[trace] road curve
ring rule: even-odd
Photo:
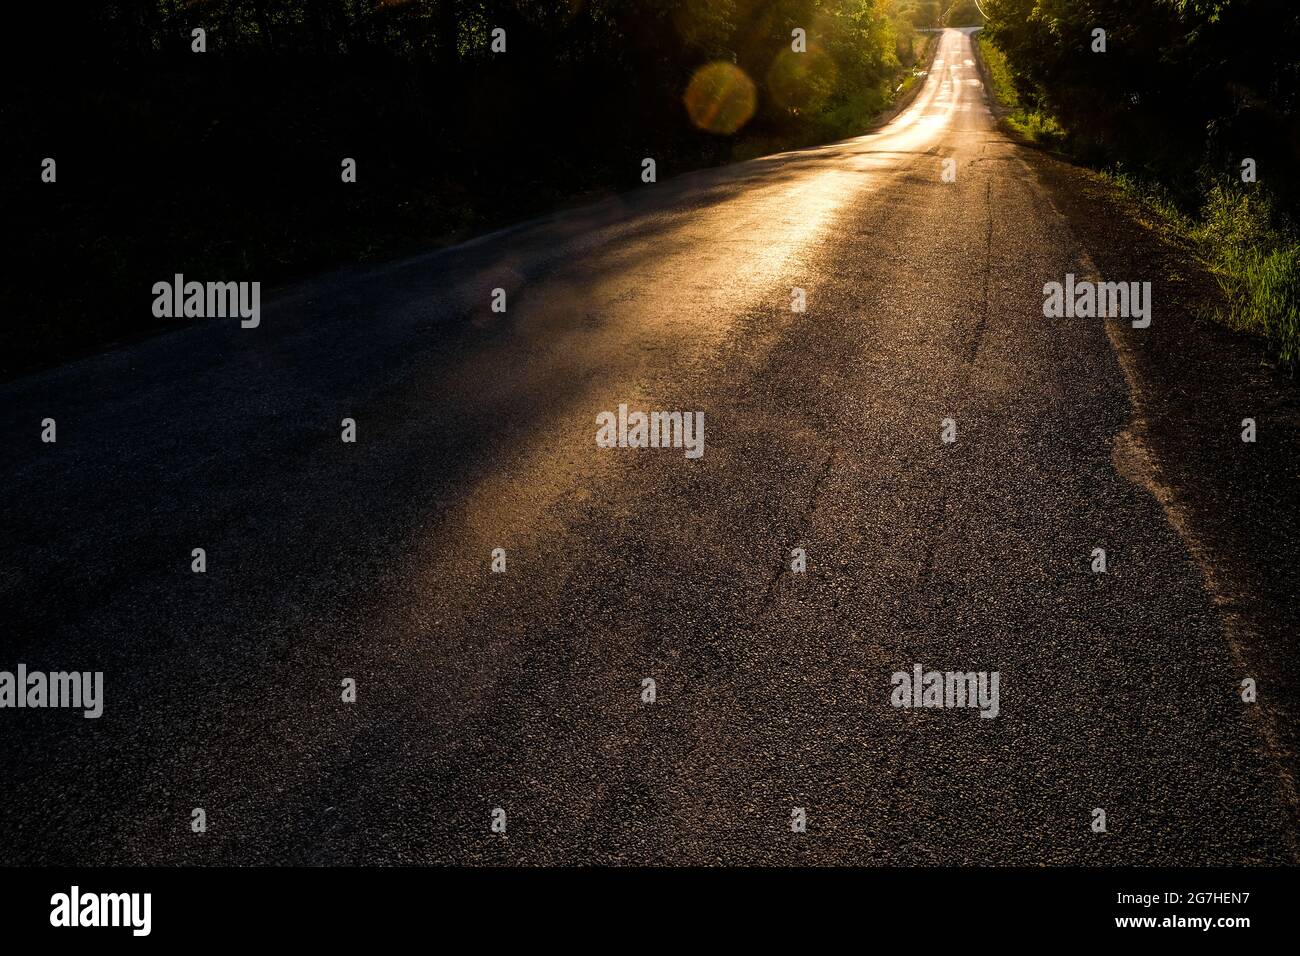
[[[301,282],[268,301],[257,330],[222,318],[2,386],[6,650],[0,668],[104,671],[105,715],[94,721],[64,711],[0,710],[0,843],[5,863],[1250,863],[1294,860],[1281,774],[1235,690],[1241,678],[1196,561],[1121,449],[1133,412],[1128,383],[1103,321],[1043,319],[1043,283],[1089,272],[1085,252],[1017,146],[995,128],[966,31],[947,30],[916,100],[883,129],[852,140],[663,179],[626,195],[411,260]],[[596,447],[596,415],[619,407],[704,412],[705,454]],[[1000,713],[891,707],[891,674],[913,668],[1000,672]],[[58,420],[58,443],[39,443],[43,418]],[[1107,549],[1109,573],[1091,573],[1095,547]],[[191,550],[206,549],[207,573],[190,572]],[[357,442],[339,441],[343,417],[357,421]],[[492,549],[506,549],[506,573],[489,570]],[[340,702],[343,679],[357,681],[357,703]],[[492,809],[506,810],[507,833],[491,832]],[[806,810],[807,833],[791,832],[792,809]],[[207,833],[191,832],[194,807],[206,809]],[[791,549],[806,551],[807,572],[790,571]],[[940,442],[942,420],[956,422],[956,443]],[[496,288],[507,290],[507,312],[489,308]],[[642,702],[643,678],[656,681],[657,701]]]

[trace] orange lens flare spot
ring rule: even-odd
[[[687,87],[684,100],[691,121],[699,128],[715,134],[731,134],[737,131],[752,118],[757,106],[757,93],[755,85],[741,68],[729,62],[716,62],[708,64],[696,71]]]

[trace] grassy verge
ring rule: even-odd
[[[995,99],[1003,112],[1002,118],[1016,132],[1029,141],[1052,147],[1058,147],[1064,142],[1064,131],[1054,118],[1042,110],[1022,102],[1016,89],[1004,54],[980,33],[976,38],[980,56],[985,65]]]
[[[913,38],[912,45],[913,66],[904,74],[902,80],[895,89],[892,98],[895,103],[907,95],[917,84],[923,80],[928,71],[930,64],[930,56],[933,46],[936,42],[936,35],[918,35]]]
[[[1189,240],[1212,272],[1224,296],[1225,305],[1217,310],[1215,317],[1230,328],[1264,336],[1280,362],[1293,365],[1300,361],[1300,239],[1292,226],[1277,215],[1267,194],[1254,184],[1215,184],[1206,189],[1201,207],[1188,214],[1159,185],[1114,168],[1101,173],[1105,179],[1137,202],[1162,226]]]

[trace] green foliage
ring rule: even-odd
[[[919,37],[913,25],[909,20],[898,18],[893,18],[891,24],[895,39],[895,54],[901,66],[910,67],[915,64],[917,57],[917,41]]]
[[[977,34],[976,38],[980,55],[988,71],[994,95],[1000,106],[1005,108],[1004,118],[1009,125],[1028,140],[1050,146],[1060,145],[1064,138],[1064,131],[1058,122],[1041,108],[1027,105],[1022,100],[1005,57],[1001,50],[986,37]]]
[[[992,19],[985,32],[1005,54],[1022,103],[1044,109],[1061,120],[1075,153],[1100,165],[1118,162],[1185,191],[1190,201],[1199,195],[1198,171],[1234,169],[1244,155],[1254,157],[1277,189],[1286,189],[1280,201],[1295,208],[1298,178],[1284,174],[1292,164],[1300,98],[1300,17],[1290,0],[980,0]],[[1105,52],[1095,51],[1095,30],[1105,30]]]
[[[891,5],[891,18],[907,22],[915,28],[927,29],[939,27],[943,8],[940,0],[895,0]]]
[[[1277,225],[1271,202],[1264,195],[1218,185],[1212,188],[1202,208],[1198,222],[1190,229],[1190,235],[1206,253],[1229,305],[1222,319],[1235,327],[1269,336],[1281,360],[1288,362],[1300,361],[1300,242]]]
[[[955,0],[949,8],[943,19],[944,25],[951,27],[982,26],[985,22],[985,18],[974,0]]]
[[[1294,223],[1300,220],[1300,178],[1293,175],[1300,124],[1300,17],[1290,0],[980,0],[991,19],[982,45],[999,98],[1012,108],[1011,123],[1059,122],[1058,140],[1079,158],[1096,166],[1117,166],[1124,171],[1111,179],[1136,194],[1170,226],[1194,241],[1215,273],[1228,301],[1224,322],[1268,336],[1284,361],[1295,361],[1300,354],[1297,336],[1298,252]],[[1240,181],[1241,161],[1255,159],[1260,182]],[[1099,50],[1095,30],[1105,30],[1105,51]]]
[[[1281,362],[1300,363],[1300,240],[1293,226],[1267,193],[1224,180],[1209,186],[1200,205],[1189,212],[1163,184],[1115,167],[1102,173],[1103,178],[1139,203],[1159,225],[1188,240],[1214,276],[1224,296],[1225,305],[1216,316],[1226,326],[1264,336]]]
[[[31,3],[32,24],[0,34],[0,127],[14,162],[59,155],[59,189],[30,189],[31,176],[0,177],[0,206],[7,220],[2,254],[21,281],[0,282],[0,310],[15,319],[0,329],[0,377],[153,329],[158,323],[140,303],[140,290],[172,273],[252,277],[270,284],[310,271],[427,248],[549,210],[576,197],[638,187],[641,158],[654,155],[661,175],[860,133],[870,124],[914,61],[915,37],[896,33],[900,18],[887,0],[105,0],[70,15],[63,4]],[[720,62],[744,72],[755,88],[753,115],[730,100],[725,124],[698,121],[714,114],[707,102],[693,123],[685,95],[697,70]],[[358,159],[358,183],[342,187],[338,164],[344,156]],[[489,41],[496,26],[507,30],[507,54],[493,54]],[[793,54],[791,30],[807,32],[807,53]],[[206,53],[191,53],[192,29],[206,32]],[[745,85],[703,87],[732,94]]]

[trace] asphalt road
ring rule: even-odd
[[[1295,861],[1293,795],[1258,708],[1237,696],[1243,673],[1202,567],[1149,481],[1134,435],[1134,390],[1112,322],[1042,318],[1043,284],[1093,268],[1067,218],[1020,148],[995,129],[966,34],[948,30],[916,101],[881,131],[845,142],[661,180],[624,196],[409,261],[302,282],[265,303],[259,329],[221,318],[3,386],[3,669],[103,670],[106,704],[98,721],[63,711],[0,710],[0,863],[1234,863]],[[704,412],[706,452],[596,448],[596,415],[619,407]],[[891,674],[924,669],[1000,672],[1000,713],[891,707]],[[58,420],[58,443],[39,443],[42,418]],[[1107,549],[1109,573],[1091,573],[1092,548]],[[340,441],[341,418],[357,420],[356,444]],[[807,550],[807,572],[789,570],[791,548]],[[207,573],[190,572],[195,547],[207,549]],[[342,679],[357,681],[357,703],[340,701]],[[194,807],[206,809],[207,833],[190,831]],[[794,807],[806,809],[807,833],[790,831]],[[505,574],[488,568],[495,547],[507,550]],[[489,308],[496,287],[508,291],[505,315]],[[944,418],[957,422],[956,443],[939,440]],[[1093,808],[1106,810],[1107,833],[1092,832]],[[489,828],[496,807],[507,811],[505,835]],[[807,311],[791,311],[792,288],[805,289]],[[645,677],[657,681],[656,703],[640,700]]]

